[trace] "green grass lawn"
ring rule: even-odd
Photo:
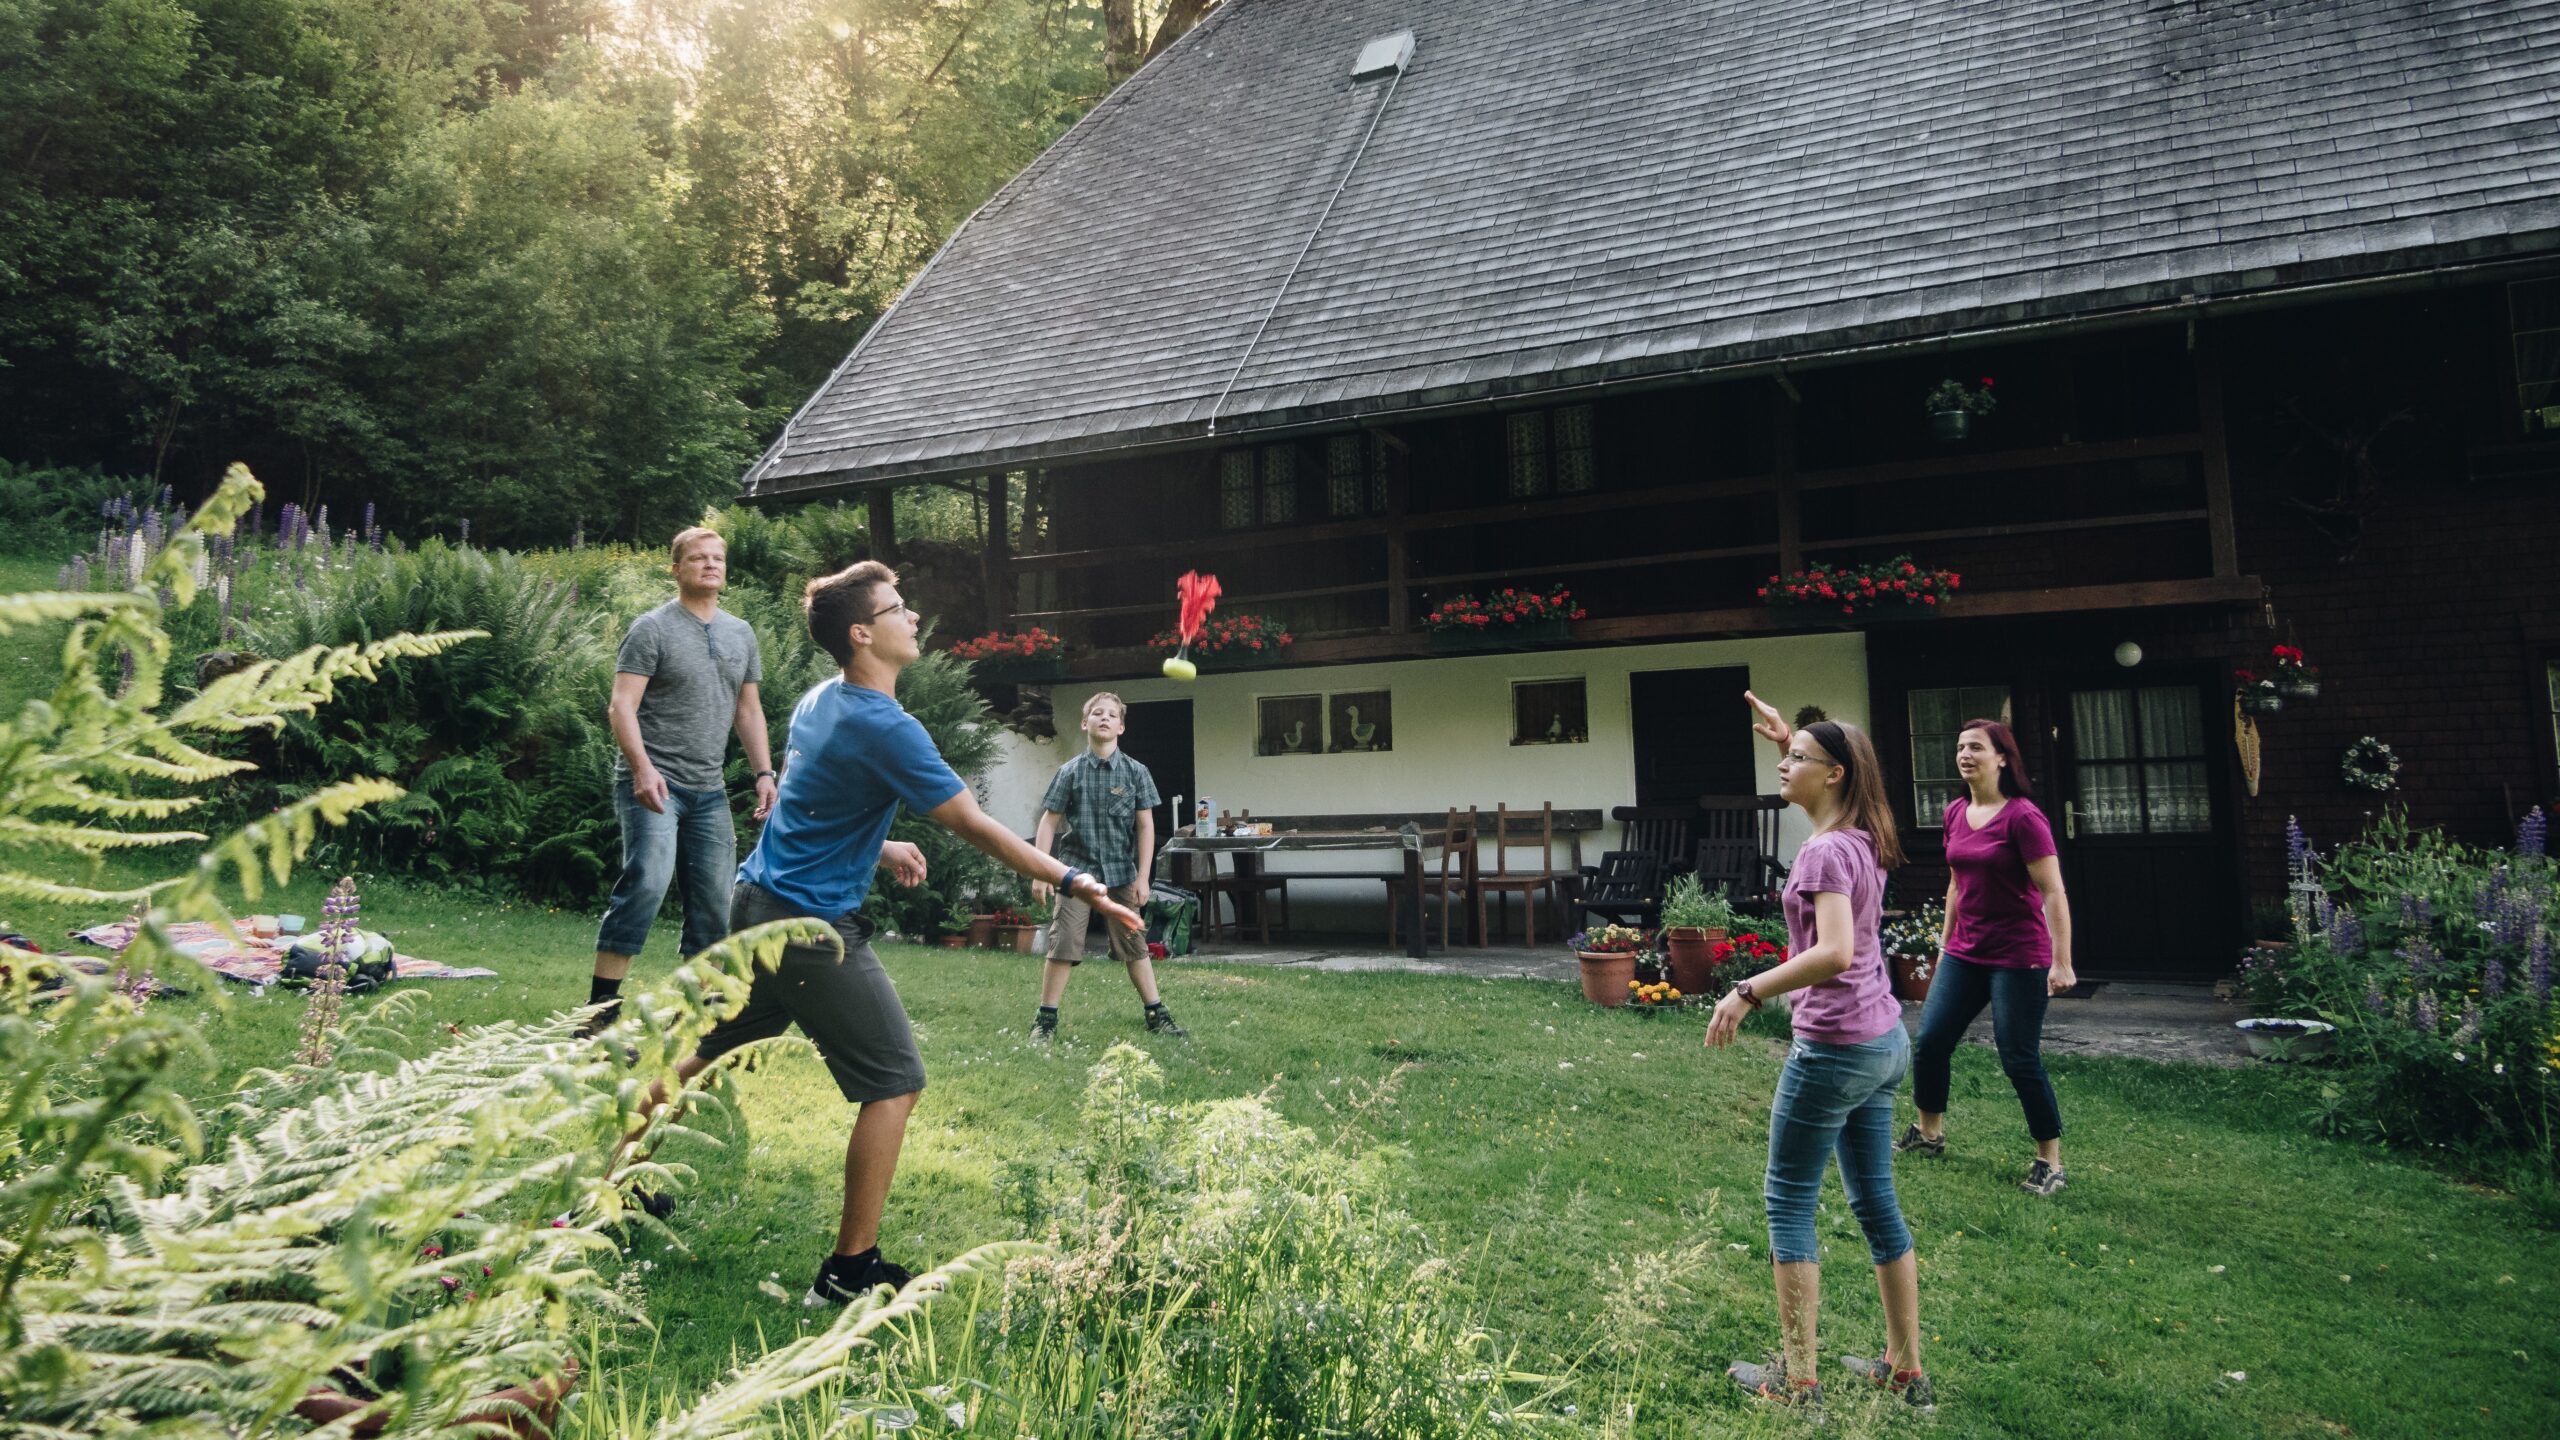
[[[1725,1390],[1722,1364],[1776,1343],[1758,1188],[1778,1046],[1764,1039],[1706,1054],[1698,1018],[1596,1011],[1557,984],[1173,965],[1165,986],[1193,1039],[1153,1041],[1121,977],[1089,965],[1068,993],[1062,1045],[1045,1052],[1024,1044],[1037,968],[1032,958],[884,946],[920,1032],[933,1081],[918,1108],[884,1232],[890,1256],[917,1266],[1012,1233],[994,1182],[1003,1164],[1069,1146],[1086,1070],[1113,1040],[1141,1043],[1166,1067],[1174,1100],[1268,1091],[1291,1119],[1395,1154],[1401,1202],[1467,1276],[1486,1318],[1535,1364],[1562,1365],[1595,1345],[1601,1276],[1615,1260],[1703,1243],[1708,1254],[1644,1361],[1637,1434],[1798,1433],[1794,1417],[1756,1413]],[[2560,1388],[2552,1384],[2560,1250],[2509,1201],[2381,1154],[2304,1136],[2299,1085],[2272,1073],[2058,1059],[2074,1186],[2053,1202],[2013,1189],[2028,1152],[2014,1102],[1988,1050],[1959,1056],[1952,1156],[1903,1166],[1902,1197],[1921,1248],[1924,1314],[1944,1433],[1959,1435],[2533,1435],[2560,1432]],[[848,1114],[813,1055],[796,1049],[735,1080],[735,1114],[709,1123],[727,1145],[685,1147],[700,1177],[674,1222],[691,1254],[643,1242],[626,1277],[659,1328],[617,1339],[647,1386],[697,1387],[811,1320],[795,1301],[831,1237]],[[497,968],[498,980],[426,983],[421,1032],[530,1013],[583,999],[592,918],[382,882],[369,888],[366,917],[412,954]],[[209,1102],[244,1068],[287,1058],[301,999],[231,994],[166,1002],[200,1010],[224,1064],[194,1083]],[[1834,1180],[1821,1215],[1832,1275],[1823,1331],[1829,1356],[1878,1345],[1882,1327],[1864,1253]],[[1832,1429],[1848,1433],[1912,1423],[1869,1402],[1835,1403]],[[318,875],[293,887],[283,908],[319,913]],[[674,938],[663,926],[639,974],[662,973]],[[1589,1417],[1609,1399],[1596,1378],[1576,1398]],[[18,915],[40,935],[65,928],[67,916]],[[757,1290],[770,1276],[795,1298],[787,1305]]]

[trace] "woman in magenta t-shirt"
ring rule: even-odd
[[[1918,1407],[1934,1404],[1919,1354],[1916,1261],[1893,1183],[1893,1113],[1912,1054],[1880,948],[1879,924],[1887,871],[1902,859],[1874,748],[1855,726],[1826,720],[1793,732],[1772,708],[1745,692],[1759,719],[1754,730],[1780,747],[1780,794],[1805,812],[1814,830],[1794,860],[1783,899],[1791,957],[1770,971],[1743,980],[1716,1005],[1705,1040],[1711,1048],[1731,1043],[1743,1015],[1774,995],[1793,993],[1793,1038],[1773,1103],[1764,1193],[1784,1352],[1769,1364],[1736,1361],[1727,1372],[1748,1390],[1773,1401],[1800,1403],[1819,1399],[1816,1334],[1821,1274],[1814,1216],[1823,1176],[1836,1152],[1847,1199],[1870,1247],[1888,1333],[1883,1356],[1844,1359],[1850,1370]]]
[[[1986,1005],[1992,1010],[1996,1053],[2025,1110],[2036,1154],[2021,1188],[2050,1197],[2067,1183],[2059,1152],[2061,1124],[2055,1095],[2040,1058],[2041,1030],[2049,997],[2070,989],[2076,981],[2071,959],[2069,910],[2051,829],[2031,799],[2022,753],[2007,725],[1974,719],[1959,734],[1956,765],[1969,790],[1944,812],[1945,849],[1951,873],[1943,952],[1922,1018],[1914,1061],[1916,1121],[1897,1142],[1897,1150],[1943,1155],[1952,1052]]]

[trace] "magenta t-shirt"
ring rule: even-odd
[[[2048,821],[2031,801],[2013,797],[1979,830],[1967,823],[1968,800],[1960,798],[1949,805],[1944,822],[1946,859],[1957,881],[1958,901],[1949,918],[1943,944],[1948,955],[1975,964],[2011,968],[2049,968],[2053,962],[2051,938],[2044,919],[2042,897],[2029,878],[2028,865],[2057,853]]]
[[[1839,893],[1850,898],[1854,932],[1851,965],[1840,975],[1794,993],[1792,1023],[1796,1036],[1827,1044],[1859,1044],[1879,1037],[1901,1024],[1902,1011],[1894,996],[1881,950],[1879,928],[1885,880],[1868,833],[1847,827],[1820,833],[1805,842],[1796,857],[1782,898],[1793,955],[1800,955],[1820,942],[1814,896],[1819,893]]]

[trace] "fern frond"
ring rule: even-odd
[[[38,822],[14,816],[0,815],[0,838],[27,843],[53,844],[86,853],[112,849],[145,847],[208,839],[203,833],[191,831],[165,832],[112,831],[80,826]]]
[[[112,890],[63,884],[0,869],[0,897],[41,904],[128,905],[145,900],[179,882],[157,881],[139,888]]]
[[[0,633],[26,626],[92,618],[116,611],[148,608],[147,598],[130,592],[23,592],[0,596]]]

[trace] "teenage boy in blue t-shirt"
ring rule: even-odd
[[[1111,899],[1100,879],[1039,852],[980,810],[970,790],[942,759],[920,724],[894,699],[897,673],[917,658],[919,617],[899,595],[891,569],[868,560],[808,584],[803,605],[812,638],[842,665],[842,677],[813,686],[794,707],[776,806],[754,849],[739,869],[729,917],[732,932],[796,915],[830,920],[844,943],[842,961],[829,947],[791,946],[773,971],[759,971],[740,1010],[717,1024],[677,1070],[686,1081],[740,1045],[779,1035],[795,1022],[817,1047],[845,1098],[859,1107],[847,1148],[845,1191],[837,1240],[803,1301],[809,1305],[848,1303],[878,1285],[904,1287],[910,1273],[880,1257],[878,1229],[909,1115],[926,1078],[898,995],[867,943],[872,927],[859,913],[875,869],[887,869],[903,885],[923,882],[927,863],[917,846],[885,839],[899,804],[927,816],[1014,871],[1076,897],[1125,929],[1139,929],[1139,915]]]

